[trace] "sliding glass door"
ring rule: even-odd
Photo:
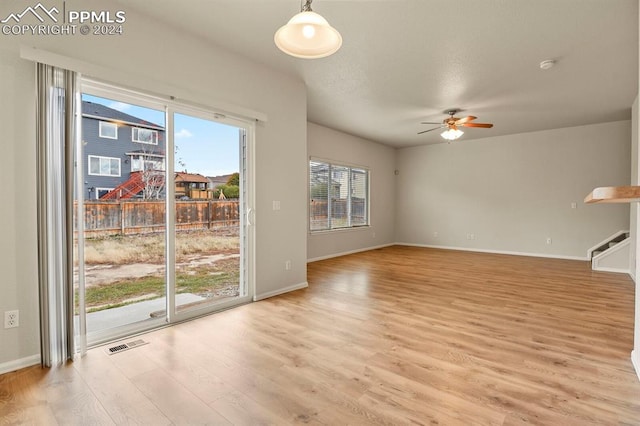
[[[175,244],[173,264],[176,270],[169,272],[176,277],[171,291],[174,305],[170,310],[175,318],[197,315],[249,300],[248,288],[245,275],[247,259],[247,190],[246,129],[223,117],[194,109],[182,108],[170,109],[174,138],[174,159],[173,163],[175,180],[173,203],[172,233]]]
[[[251,204],[251,144],[252,124],[208,111],[130,92],[92,81],[84,81],[82,98],[81,143],[76,152],[75,196],[76,228],[74,238],[74,279],[77,297],[76,313],[79,323],[85,316],[88,341],[91,345],[249,301],[251,297],[251,256],[253,231],[246,220]]]

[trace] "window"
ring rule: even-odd
[[[102,138],[117,139],[117,124],[109,122],[101,121],[99,123],[99,136]]]
[[[115,188],[96,188],[95,191],[95,198],[98,199],[99,199],[114,189]]]
[[[89,155],[89,175],[104,176],[113,176],[117,177],[121,176],[120,159],[116,158],[93,156]]]
[[[365,226],[369,225],[369,171],[363,168],[338,165],[312,160],[309,164],[309,195],[310,199],[309,216],[310,231],[317,231]]]
[[[165,169],[165,165],[164,158],[158,158],[147,156],[141,155],[136,156],[131,156],[131,171],[143,171],[147,170],[164,171]]]
[[[146,129],[142,128],[137,128],[133,127],[132,130],[132,141],[134,142],[158,145],[158,132],[155,130]]]

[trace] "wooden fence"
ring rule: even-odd
[[[328,217],[328,202],[325,200],[311,200],[310,205],[310,218],[312,222],[317,221],[326,221]],[[354,198],[351,202],[351,219],[357,221],[366,221],[366,205],[365,200]],[[348,215],[348,201],[345,199],[331,199],[331,218],[346,218]]]
[[[84,218],[85,236],[90,238],[102,236],[143,234],[165,231],[165,201],[137,201],[131,200],[109,201],[92,201],[85,201]],[[219,200],[199,201],[189,200],[187,201],[176,201],[176,230],[200,230],[239,226],[239,200]]]

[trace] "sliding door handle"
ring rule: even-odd
[[[253,226],[253,224],[251,220],[251,215],[254,210],[252,208],[248,208],[247,210],[246,217],[246,221],[248,226]]]

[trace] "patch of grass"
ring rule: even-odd
[[[150,263],[157,264],[164,263],[165,257],[165,239],[163,234],[145,234],[139,235],[124,236],[120,235],[108,237],[85,239],[85,263],[89,265],[107,264],[112,265],[119,265],[135,263]],[[236,229],[231,229],[223,233],[219,230],[207,231],[208,230],[176,233],[176,260],[180,262],[185,261],[188,256],[196,254],[223,253],[239,252],[239,240]]]
[[[198,268],[192,271],[186,270],[177,273],[176,282],[176,293],[187,293],[198,294],[203,296],[216,290],[225,287],[239,284],[239,258],[232,258],[218,261],[206,268]]]
[[[161,276],[149,276],[139,278],[123,280],[87,288],[85,299],[88,312],[92,312],[124,306],[164,296],[165,292],[165,278]],[[209,297],[218,290],[239,284],[239,258],[223,259],[207,267],[199,267],[195,270],[185,270],[177,272],[176,281],[176,292],[197,294],[205,297]]]
[[[225,287],[235,285],[237,286],[239,282],[239,272],[233,273],[220,273],[216,275],[207,274],[187,275],[178,276],[176,283],[176,293],[188,293],[197,294],[203,296],[216,290]]]
[[[218,235],[214,233],[199,232],[197,233],[185,233],[177,234],[176,239],[176,255],[179,262],[186,260],[187,256],[195,254],[226,253],[235,253],[239,252],[239,245],[240,241],[238,236]]]
[[[151,298],[164,296],[165,292],[165,283],[164,277],[144,277],[142,278],[132,279],[86,288],[85,301],[89,312],[116,307],[138,302],[146,299],[137,299],[147,295]],[[125,301],[136,298],[136,300],[128,303]]]

